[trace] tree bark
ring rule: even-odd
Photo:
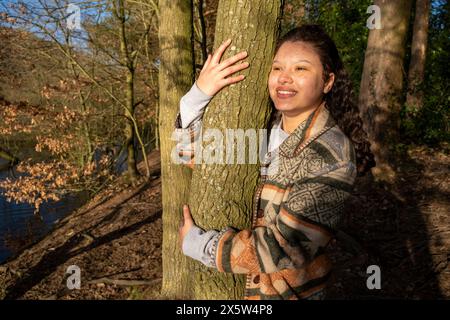
[[[135,72],[133,64],[133,60],[130,54],[128,47],[125,26],[126,22],[125,11],[125,5],[123,0],[119,0],[118,3],[119,7],[117,9],[117,17],[119,21],[120,50],[122,57],[122,64],[126,69],[126,96],[125,107],[126,105],[125,116],[126,120],[124,129],[125,145],[127,152],[127,173],[131,182],[135,182],[139,174],[137,169],[136,154],[134,145],[135,135],[133,120],[135,106],[134,103],[134,84]]]
[[[202,58],[203,64],[206,60],[208,55],[207,50],[207,41],[206,26],[204,14],[203,10],[204,2],[203,0],[199,0],[197,6],[200,26],[201,38],[201,46]]]
[[[429,23],[430,4],[430,0],[416,0],[415,21],[414,19],[413,35],[411,49],[411,58],[408,75],[408,90],[406,103],[408,107],[412,108],[413,111],[421,108],[423,103],[423,95],[422,84],[424,79],[425,63],[426,59],[427,43]]]
[[[224,137],[226,128],[254,129],[265,128],[270,115],[270,108],[267,82],[279,28],[279,22],[282,4],[282,0],[255,1],[257,0],[231,0],[219,2],[215,34],[215,48],[228,38],[233,40],[223,59],[244,50],[248,52],[249,70],[241,72],[247,75],[246,79],[238,84],[227,87],[217,94],[208,106],[203,119],[203,130],[219,129]],[[229,226],[239,229],[250,228],[254,193],[259,177],[259,166],[255,164],[236,164],[236,158],[233,164],[203,164],[194,166],[189,202],[195,223],[205,229],[220,229]],[[245,275],[237,275],[220,273],[211,268],[207,268],[195,261],[191,261],[191,273],[195,279],[193,287],[195,299],[240,299],[244,297]]]
[[[401,102],[403,78],[403,62],[405,54],[405,43],[411,6],[411,0],[390,1],[386,0],[377,0],[373,3],[381,8],[381,29],[374,29],[370,30],[365,58],[359,98],[359,106],[365,129],[372,144],[371,149],[374,154],[377,165],[371,170],[376,179],[390,183],[394,182],[396,177],[395,170],[394,153],[391,148],[396,142],[399,126],[399,114],[401,107]]]
[[[172,163],[171,156],[171,151],[176,145],[171,139],[174,128],[174,122],[179,109],[179,102],[182,96],[187,92],[194,82],[194,68],[192,38],[192,1],[184,0],[159,0],[160,15],[159,30],[160,52],[159,87],[159,122],[161,161],[163,217],[163,242],[162,246],[163,268],[162,294],[169,298],[178,298],[189,299],[191,295],[190,275],[187,265],[187,259],[181,252],[178,235],[178,230],[182,216],[182,207],[188,200],[191,175],[191,170],[182,165]]]

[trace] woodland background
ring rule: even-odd
[[[198,182],[207,174],[220,185],[220,179],[200,170],[193,173],[170,165],[168,156],[173,145],[170,136],[179,99],[189,89],[207,56],[227,36],[244,35],[236,44],[242,50],[255,44],[270,43],[267,51],[249,52],[262,67],[247,71],[256,79],[263,77],[265,64],[270,63],[270,49],[276,36],[304,23],[320,23],[335,41],[354,86],[354,93],[377,157],[377,165],[368,176],[358,178],[354,194],[347,205],[342,244],[336,250],[337,271],[329,298],[446,298],[450,297],[449,244],[449,122],[449,5],[447,1],[411,0],[391,1],[294,0],[261,2],[256,0],[183,0],[25,1],[4,0],[0,6],[0,165],[7,175],[0,180],[0,191],[8,201],[24,202],[33,206],[36,220],[44,203],[60,201],[70,195],[82,193],[85,205],[58,222],[50,233],[36,237],[32,232],[0,234],[0,239],[14,253],[0,268],[0,295],[6,299],[27,298],[152,298],[240,298],[242,284],[241,278],[216,275],[180,256],[176,235],[182,202],[193,203],[194,211],[224,210],[226,200],[244,195],[249,202],[253,190],[226,192],[220,196]],[[80,265],[85,280],[81,290],[71,291],[65,287],[65,268],[72,264]],[[369,264],[380,265],[383,275],[382,290],[369,291],[365,285],[366,269]],[[371,30],[367,27],[368,7],[374,4],[381,8],[382,30]],[[238,206],[224,216],[236,225],[245,226],[249,219]],[[70,27],[70,3],[80,8],[81,28]],[[230,104],[241,109],[238,96],[243,87],[230,92]],[[220,94],[211,106],[211,118],[226,98]],[[263,25],[254,36],[245,26],[259,21]],[[206,217],[198,216],[199,225],[219,228]],[[200,191],[210,200],[202,203],[192,195]],[[265,81],[255,82],[251,85],[263,93]],[[255,169],[249,167],[244,176],[253,177]],[[271,15],[257,15],[270,7]],[[262,113],[258,123],[263,124],[267,116]],[[252,115],[243,113],[244,124]],[[243,7],[229,14],[229,9]],[[192,267],[197,275],[191,278]]]

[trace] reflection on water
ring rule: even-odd
[[[31,205],[11,202],[7,202],[0,189],[0,264],[10,257],[17,253],[26,246],[36,241],[48,233],[57,221],[61,219],[74,210],[80,207],[86,201],[87,194],[70,195],[57,202],[50,202],[42,205],[40,209],[40,216],[33,214],[34,209]],[[12,177],[8,171],[4,171],[0,173],[0,180],[8,177]]]

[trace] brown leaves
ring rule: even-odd
[[[48,84],[42,88],[41,93],[48,101],[41,106],[33,106],[23,102],[16,104],[0,99],[0,135],[11,135],[13,139],[22,133],[32,133],[24,139],[35,141],[34,150],[44,154],[39,158],[48,159],[43,162],[32,163],[31,159],[22,162],[16,169],[22,175],[16,179],[7,179],[0,181],[0,187],[9,201],[24,202],[33,205],[37,213],[42,204],[48,201],[58,201],[64,194],[85,189],[92,190],[98,187],[101,183],[110,179],[111,173],[112,156],[104,156],[96,161],[91,160],[93,150],[99,150],[104,140],[100,141],[97,136],[90,137],[86,123],[99,116],[95,108],[85,110],[85,107],[64,105],[73,97],[78,97],[78,88],[89,85],[89,83],[80,78],[76,80],[68,80],[62,79],[55,84]]]
[[[69,134],[64,137],[57,138],[55,137],[43,137],[39,136],[35,139],[37,139],[37,143],[35,146],[35,152],[42,152],[44,148],[48,150],[54,155],[62,155],[68,152],[72,147],[69,141],[73,141],[73,135]]]
[[[39,122],[42,118],[42,116],[36,113],[34,107],[25,107],[20,104],[18,105],[5,102],[2,104],[0,104],[0,119],[3,121],[0,121],[0,135],[11,135],[19,133],[31,133],[33,128],[36,127]]]
[[[60,199],[58,190],[56,188],[55,177],[55,173],[58,168],[58,164],[54,162],[46,164],[44,163],[31,164],[23,163],[18,166],[18,171],[28,174],[13,180],[8,178],[0,182],[0,188],[7,190],[5,193],[8,201],[25,202],[35,206],[35,213],[39,212],[39,208],[43,202],[51,200],[57,201]],[[68,181],[64,176],[64,172],[56,173],[58,181]]]
[[[44,86],[41,91],[41,96],[46,98],[48,101],[51,97],[52,99],[52,92],[50,87],[46,86]]]
[[[0,182],[0,188],[4,189],[8,201],[12,201],[29,203],[35,207],[35,213],[37,213],[42,203],[52,200],[59,201],[62,194],[69,190],[72,184],[79,180],[80,176],[76,168],[67,163],[53,161],[49,163],[43,163],[43,162],[32,164],[28,162],[23,162],[17,167],[17,171],[25,174],[14,180],[8,178]]]
[[[59,201],[64,194],[74,190],[80,185],[89,185],[91,178],[95,176],[94,180],[110,179],[110,174],[108,167],[111,163],[113,157],[105,155],[97,163],[93,161],[87,164],[81,169],[68,161],[58,160],[47,162],[31,163],[31,158],[17,165],[17,171],[22,174],[19,178],[13,180],[9,178],[0,181],[0,189],[5,189],[4,193],[8,201],[23,202],[31,204],[35,207],[35,213],[39,212],[39,208],[43,203],[51,200],[55,201]]]

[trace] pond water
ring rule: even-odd
[[[63,218],[84,204],[87,198],[85,194],[69,195],[59,201],[46,203],[41,206],[40,211],[40,216],[34,214],[34,207],[30,205],[22,203],[8,202],[0,189],[0,265],[9,258],[17,254],[24,245],[38,240],[50,232],[57,221]],[[8,177],[12,177],[10,171],[0,171],[0,180],[4,179]]]
[[[62,200],[55,202],[50,202],[42,204],[40,208],[40,215],[35,215],[33,206],[23,203],[8,202],[0,189],[0,265],[21,251],[25,245],[35,242],[50,232],[57,222],[84,204],[88,200],[88,196],[87,192],[65,196]],[[122,152],[116,160],[114,167],[114,172],[119,175],[127,170],[126,153]],[[0,181],[8,177],[14,178],[9,170],[0,171]],[[94,158],[97,162],[100,158],[101,154],[100,150],[96,150]],[[138,148],[137,155],[137,161],[143,161],[142,153]],[[0,168],[6,164],[7,162],[0,158]],[[14,175],[16,178],[19,174],[15,172]]]

